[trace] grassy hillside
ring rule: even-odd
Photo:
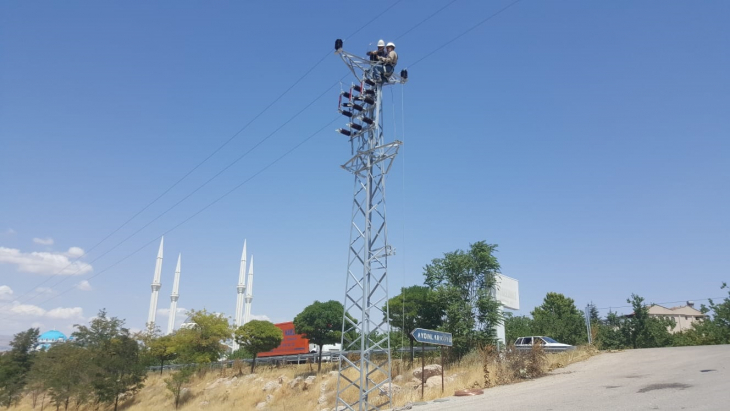
[[[334,408],[337,379],[336,364],[323,364],[323,371],[318,375],[312,365],[293,365],[280,367],[266,366],[258,367],[255,374],[250,374],[246,366],[237,365],[232,368],[215,370],[197,374],[185,390],[180,410],[246,410],[265,409],[274,411],[327,410]],[[524,379],[536,377],[547,371],[586,359],[596,353],[594,349],[580,348],[574,351],[559,354],[539,355],[532,361],[529,355],[501,357],[490,351],[470,354],[459,363],[445,369],[445,391],[441,392],[440,377],[434,377],[425,388],[424,401],[453,395],[454,391],[466,388],[483,387],[514,383]],[[163,375],[154,372],[149,375],[144,388],[135,395],[120,402],[120,409],[131,411],[147,411],[174,410],[174,402],[171,394],[166,387],[165,380],[169,375],[166,371]],[[418,381],[413,380],[413,369],[400,360],[394,360],[393,364],[394,406],[422,400]],[[32,407],[32,397],[26,396],[18,406],[10,409],[20,411],[41,410],[41,398],[36,398],[36,408]],[[46,397],[43,406],[44,410],[56,410]],[[75,406],[71,403],[68,410],[76,410]],[[79,409],[90,410],[95,408],[88,406]],[[420,371],[420,363],[415,366]]]

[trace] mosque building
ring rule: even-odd
[[[70,338],[61,332],[56,330],[51,330],[45,332],[39,336],[38,341],[38,345],[36,346],[36,350],[48,350],[52,346],[56,344],[63,343],[74,340]]]

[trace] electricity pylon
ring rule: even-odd
[[[341,167],[355,175],[355,183],[344,307],[342,331],[342,350],[351,353],[347,356],[340,355],[336,408],[344,406],[346,410],[369,411],[392,405],[391,374],[390,333],[388,308],[387,258],[394,253],[387,241],[387,231],[385,207],[385,179],[402,142],[395,140],[386,144],[384,138],[382,96],[383,87],[395,84],[404,84],[407,80],[407,73],[404,69],[399,75],[394,73],[385,81],[376,81],[373,69],[375,63],[342,50],[342,40],[336,40],[335,50],[359,82],[341,93],[339,99],[339,112],[350,119],[347,127],[336,130],[341,134],[349,137],[352,158]]]

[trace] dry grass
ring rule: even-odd
[[[335,406],[336,374],[337,364],[323,364],[322,372],[318,375],[312,365],[293,365],[280,367],[258,366],[255,374],[249,374],[247,366],[211,371],[201,375],[195,375],[188,385],[179,410],[184,411],[201,410],[220,411],[233,409],[252,410],[260,403],[266,403],[265,409],[273,411],[330,410]],[[526,355],[501,355],[489,349],[466,356],[458,363],[445,368],[445,388],[443,394],[440,386],[425,389],[423,400],[431,400],[452,395],[457,390],[477,387],[484,388],[517,382],[526,378],[533,378],[553,369],[586,359],[599,352],[593,348],[581,347],[573,351],[556,354],[542,355],[543,361],[530,355],[540,357],[540,353],[523,353]],[[175,410],[172,395],[166,388],[164,379],[170,375],[150,374],[143,389],[134,396],[119,404],[121,410],[144,411]],[[394,406],[400,406],[410,402],[421,401],[421,390],[416,381],[412,381],[412,369],[399,360],[393,360],[393,380],[401,389],[394,394]],[[289,383],[297,377],[305,377],[316,375],[314,384],[305,390],[301,382],[294,388]],[[32,411],[30,395],[12,410],[23,411]],[[46,396],[44,411],[55,410]],[[281,386],[264,392],[266,384],[274,385],[280,382]],[[92,410],[94,407],[81,407],[82,411]],[[35,409],[40,410],[40,400]],[[439,363],[437,359],[429,363]],[[69,405],[69,410],[76,408]]]

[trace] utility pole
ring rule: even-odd
[[[589,344],[593,344],[592,343],[591,322],[590,313],[591,304],[588,304],[585,309],[585,317],[587,329],[588,341]]]
[[[348,90],[340,94],[338,111],[350,121],[345,127],[337,130],[340,134],[349,137],[352,157],[341,167],[354,174],[355,178],[347,274],[346,281],[342,330],[342,351],[358,351],[360,356],[349,358],[340,355],[336,407],[348,410],[369,411],[392,406],[391,379],[390,330],[388,319],[388,306],[387,258],[394,253],[387,241],[387,231],[385,207],[385,179],[402,142],[395,140],[386,144],[384,140],[382,93],[383,87],[407,82],[407,71],[403,70],[399,75],[394,73],[385,81],[376,81],[373,71],[374,63],[367,59],[348,53],[342,49],[342,39],[335,42],[336,51],[358,81]]]

